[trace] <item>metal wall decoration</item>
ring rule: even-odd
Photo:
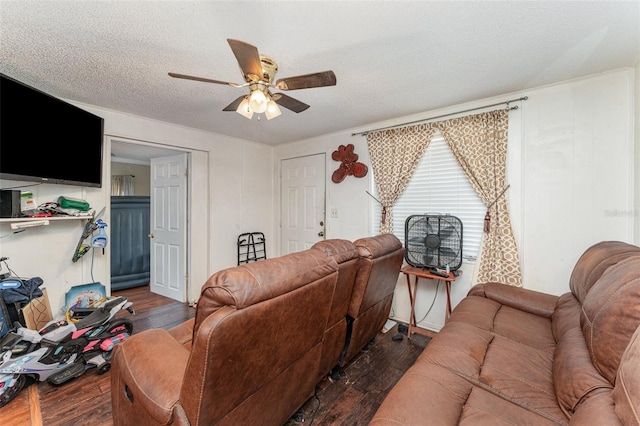
[[[366,176],[368,169],[366,165],[357,161],[358,159],[358,155],[354,153],[354,145],[352,144],[345,145],[340,145],[337,150],[332,153],[332,159],[335,161],[340,161],[341,163],[338,169],[333,172],[332,177],[332,181],[335,183],[341,183],[349,174],[359,178]]]

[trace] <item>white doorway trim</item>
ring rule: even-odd
[[[107,169],[109,173],[108,184],[105,189],[108,199],[110,199],[110,178],[112,161],[123,162],[131,162],[137,164],[151,164],[150,158],[187,153],[187,168],[191,170],[191,159],[193,151],[177,147],[118,137],[107,136],[107,143],[110,160]],[[181,291],[185,299],[181,301],[193,300],[190,282],[192,263],[190,246],[192,242],[192,225],[199,226],[207,230],[204,235],[208,235],[208,219],[198,216],[196,220],[191,220],[191,196],[193,192],[191,178],[192,173],[188,173],[187,186],[190,190],[185,192],[185,199],[183,200],[186,205],[185,223],[186,231],[186,239],[183,249],[185,260],[185,274]],[[108,256],[108,281],[111,281],[111,273],[110,256]],[[107,224],[110,219],[110,206],[105,213]],[[154,268],[153,262],[150,268]]]

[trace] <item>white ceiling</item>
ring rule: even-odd
[[[619,68],[635,65],[640,57],[640,1],[250,1],[0,1],[0,71],[48,93],[66,99],[273,145],[349,129],[360,129],[377,122]],[[240,83],[243,77],[226,39],[238,39],[251,44],[280,63],[276,79],[333,69],[337,77],[337,86],[290,91],[286,94],[312,106],[298,115],[284,108],[281,116],[272,120],[248,120],[238,114],[221,110],[249,89],[171,78],[168,71]]]

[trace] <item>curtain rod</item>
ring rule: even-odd
[[[478,107],[469,109],[462,111],[454,112],[434,117],[404,123],[370,130],[354,133],[351,134],[351,136],[361,135],[365,135],[371,132],[401,127],[433,120],[450,116],[474,111],[487,108],[506,104],[509,110],[513,110],[518,109],[518,105],[510,108],[509,107],[510,102],[524,101],[528,100],[528,95],[520,98],[516,99],[509,100],[497,103]]]

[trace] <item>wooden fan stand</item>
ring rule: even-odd
[[[445,318],[445,323],[450,316],[452,311],[450,293],[451,283],[456,280],[457,276],[450,272],[446,278],[432,273],[430,270],[411,266],[405,266],[400,270],[406,276],[409,296],[410,297],[411,309],[407,335],[410,340],[413,332],[432,337],[433,333],[418,327],[415,315],[415,304],[416,300],[418,283],[420,278],[443,281],[445,284],[447,299]],[[413,291],[412,292],[411,279],[412,275],[414,279]],[[459,276],[462,272],[461,270],[457,270]]]

